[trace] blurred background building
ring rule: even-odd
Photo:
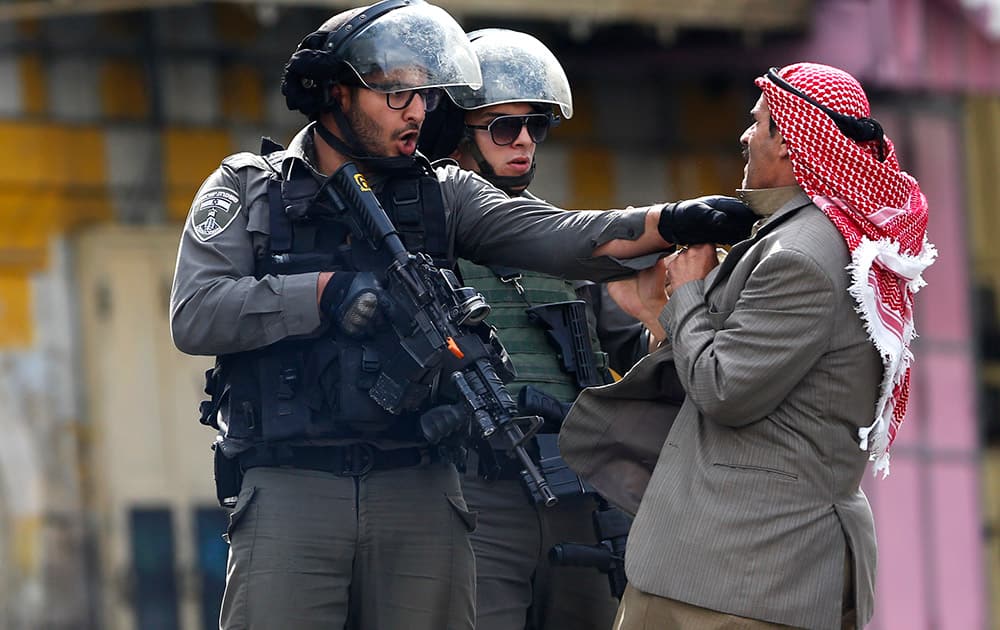
[[[176,352],[169,337],[167,306],[178,237],[191,199],[201,182],[228,153],[258,148],[260,134],[286,142],[303,121],[287,112],[278,88],[281,68],[300,39],[331,15],[355,3],[338,0],[0,0],[0,629],[190,630],[215,627],[227,548],[220,538],[227,516],[214,502],[209,431],[195,421],[208,360]],[[532,191],[565,207],[604,208],[734,190],[743,176],[738,141],[758,93],[751,80],[771,67],[808,59],[838,65],[861,78],[905,168],[920,179],[931,208],[931,238],[941,252],[918,302],[917,358],[910,412],[894,449],[892,476],[865,482],[876,516],[881,551],[874,630],[1000,629],[1000,214],[995,211],[1000,162],[1000,6],[981,0],[439,0],[468,29],[499,25],[533,33],[555,50],[569,73],[578,112],[539,149],[540,175]]]

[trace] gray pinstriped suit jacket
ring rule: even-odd
[[[687,396],[662,446],[644,494],[639,480],[615,473],[629,496],[643,496],[628,542],[626,561],[628,579],[639,590],[719,611],[810,629],[840,629],[846,546],[853,552],[855,595],[859,628],[871,619],[876,556],[874,524],[869,504],[859,486],[868,459],[857,443],[857,429],[872,420],[883,368],[847,293],[849,252],[837,229],[803,193],[781,207],[753,238],[735,246],[723,263],[702,280],[678,287],[660,318],[673,341],[673,352],[656,352],[639,363],[618,383],[584,391],[570,415],[561,444],[569,447],[571,465],[582,456],[574,427],[599,422],[605,444],[619,417],[631,443],[642,441],[634,433],[637,422],[646,421],[661,440],[676,407],[654,399],[672,359]]]

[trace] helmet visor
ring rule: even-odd
[[[482,81],[477,58],[463,30],[450,15],[438,7],[420,1],[410,5],[389,11],[362,28],[345,45],[341,57],[352,69],[366,88],[385,93],[436,87],[463,86],[480,86]]]

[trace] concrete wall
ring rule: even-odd
[[[150,595],[139,591],[141,584],[134,565],[131,514],[135,508],[163,509],[169,513],[176,555],[165,570],[174,574],[180,599],[180,617],[185,628],[197,628],[196,540],[192,529],[195,508],[216,508],[210,448],[212,433],[197,422],[198,403],[203,397],[204,373],[212,364],[211,358],[183,356],[170,341],[167,306],[178,237],[177,226],[125,227],[108,225],[88,230],[75,238],[75,283],[78,289],[82,338],[81,358],[92,452],[87,464],[92,481],[87,499],[96,523],[102,594],[103,628],[126,630],[138,627],[133,616],[139,598]]]
[[[29,348],[0,350],[0,485],[0,519],[4,520],[0,528],[0,584],[7,585],[0,600],[0,626],[14,630],[37,628],[76,628],[87,619],[86,540],[90,515],[84,510],[81,489],[80,424],[76,399],[73,308],[64,243],[54,238],[47,253],[50,271],[27,277],[25,290],[32,298],[31,320],[34,341]]]

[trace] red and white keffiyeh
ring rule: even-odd
[[[868,450],[875,472],[889,473],[889,448],[904,418],[909,391],[910,368],[913,357],[908,345],[916,335],[912,311],[914,294],[925,284],[920,274],[936,259],[936,248],[927,241],[927,202],[916,180],[900,169],[891,140],[884,138],[885,161],[878,161],[878,142],[859,143],[845,136],[825,112],[762,76],[755,81],[764,94],[772,116],[787,145],[797,183],[829,217],[845,239],[852,254],[850,291],[870,339],[882,357],[885,372],[872,425],[859,429],[860,448]],[[861,118],[870,116],[870,105],[858,80],[842,70],[816,63],[799,63],[782,68],[778,76],[813,99],[836,112]]]

